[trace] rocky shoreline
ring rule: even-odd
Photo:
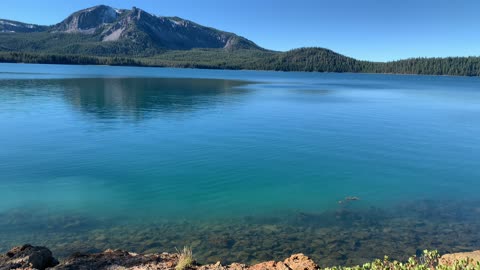
[[[0,270],[14,269],[19,270],[42,270],[46,269],[57,270],[95,269],[114,270],[120,269],[125,270],[157,270],[178,269],[179,261],[182,255],[175,253],[143,254],[139,254],[121,250],[107,250],[103,252],[90,254],[80,253],[76,253],[61,262],[55,259],[51,251],[45,247],[26,245],[13,248],[5,254],[0,255]],[[214,264],[200,265],[194,262],[190,265],[181,269],[204,270],[309,270],[320,269],[320,267],[311,259],[303,254],[296,254],[291,256],[283,261],[268,261],[252,265],[248,265],[239,263],[234,263],[227,265],[222,265],[220,261]],[[450,265],[462,259],[468,259],[470,263],[476,264],[480,267],[480,250],[477,251],[442,255],[438,263],[445,265]]]

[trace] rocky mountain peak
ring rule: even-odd
[[[190,21],[176,17],[156,16],[134,6],[131,10],[119,9],[104,5],[99,5],[75,12],[58,24],[51,26],[34,26],[11,21],[0,21],[0,32],[45,32],[45,34],[67,33],[74,34],[86,34],[91,41],[98,42],[95,46],[113,46],[110,42],[122,43],[122,48],[136,48],[135,53],[147,48],[153,51],[172,50],[187,50],[195,48],[208,48],[243,49],[262,49],[254,43],[235,34],[200,25]],[[90,44],[85,46],[97,52]],[[61,38],[68,39],[68,35]],[[75,47],[71,43],[69,47]],[[98,50],[104,51],[103,47]]]
[[[78,11],[74,13],[68,17],[63,21],[55,26],[55,30],[65,32],[93,32],[99,27],[105,24],[112,23],[117,19],[120,13],[119,11],[111,7],[104,5],[100,5]]]

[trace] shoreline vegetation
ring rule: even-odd
[[[241,50],[229,51],[222,49],[201,49],[166,51],[162,53],[149,56],[132,56],[126,55],[114,56],[106,55],[64,54],[37,52],[0,52],[0,63],[62,64],[75,65],[95,65],[157,67],[208,69],[239,70],[298,72],[366,73],[377,74],[428,75],[463,76],[480,76],[480,57],[419,58],[415,58],[386,62],[374,62],[358,60],[344,56],[323,48],[303,48],[285,52],[280,52],[253,50]]]
[[[213,264],[202,265],[196,262],[191,248],[185,247],[176,253],[139,254],[126,251],[109,249],[99,253],[75,253],[61,262],[56,259],[48,248],[26,244],[22,246],[15,247],[6,253],[0,255],[0,269],[4,270],[8,269],[27,270],[36,269],[40,270],[49,269],[61,270],[74,269],[103,269],[108,270],[121,269],[144,270],[151,269],[164,270],[168,269],[183,270],[191,269],[196,270],[311,270],[419,270],[480,270],[480,250],[471,252],[447,254],[442,256],[436,251],[424,250],[421,255],[409,257],[408,261],[402,262],[389,259],[386,255],[383,259],[379,259],[356,266],[336,266],[321,268],[313,260],[301,253],[293,255],[283,261],[268,261],[250,265],[239,263],[234,263],[224,266],[220,261]]]

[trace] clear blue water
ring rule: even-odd
[[[355,249],[338,258],[331,255],[318,255],[319,251],[309,246],[316,234],[307,230],[339,227],[338,214],[330,226],[313,222],[287,222],[293,217],[343,211],[370,216],[369,208],[381,211],[403,211],[404,223],[444,218],[443,223],[478,226],[479,208],[475,208],[480,189],[480,78],[457,77],[228,71],[126,67],[0,64],[0,212],[4,221],[0,223],[0,246],[5,250],[11,245],[26,241],[52,246],[55,251],[62,252],[61,241],[81,241],[79,248],[90,252],[108,247],[133,249],[138,251],[171,250],[177,245],[197,243],[200,260],[207,261],[217,259],[208,250],[226,250],[219,259],[237,258],[246,261],[280,257],[290,252],[303,252],[333,262],[361,262],[365,256],[355,260]],[[297,247],[265,255],[272,247],[259,244],[255,252],[245,249],[235,235],[204,245],[190,231],[203,231],[224,235],[232,230],[232,226],[243,226],[238,231],[249,232],[259,219],[265,225],[302,231],[302,236],[275,242]],[[176,233],[177,241],[141,246],[142,238],[125,241],[111,230],[119,226],[127,232],[157,228],[166,224]],[[427,201],[433,216],[409,215],[407,204],[422,205]],[[462,235],[474,241],[458,245],[466,249],[480,243],[479,235],[469,227]],[[361,200],[339,203],[347,196],[356,196]],[[353,227],[356,218],[348,218],[341,224]],[[446,245],[429,242],[428,247],[448,249]],[[361,229],[373,226],[384,229],[391,226],[367,223]],[[405,231],[405,235],[415,238],[422,234]],[[413,246],[412,253],[423,245],[418,240]],[[444,217],[438,209],[454,214]],[[364,241],[379,245],[373,237]],[[327,216],[312,220],[328,221]],[[149,232],[161,237],[161,231]],[[439,237],[432,231],[431,238]]]

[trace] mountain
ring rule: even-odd
[[[0,19],[0,33],[26,33],[37,32],[46,31],[49,27],[32,24],[29,24],[10,20]]]
[[[11,48],[9,50],[37,52],[42,51],[75,54],[116,55],[137,55],[142,52],[146,56],[166,50],[187,50],[195,48],[221,48],[229,50],[244,49],[251,49],[264,50],[251,41],[235,34],[200,25],[190,21],[176,17],[155,16],[134,6],[131,10],[117,9],[104,5],[100,5],[75,12],[58,24],[50,26],[40,26],[4,20],[0,21],[0,31],[11,34],[0,40],[0,48]],[[55,40],[55,42],[49,42],[49,38]],[[20,47],[11,45],[16,45],[21,42]],[[30,35],[35,31],[37,35]]]
[[[109,25],[115,22],[123,12],[108,6],[102,5],[81,10],[74,13],[65,19],[61,22],[53,26],[51,30],[53,32],[80,33],[90,34],[94,34],[96,30],[107,25]]]
[[[323,48],[302,48],[284,52],[277,52],[262,48],[251,41],[235,34],[200,25],[194,22],[177,17],[157,16],[135,7],[131,9],[118,9],[104,5],[100,5],[75,12],[62,21],[54,25],[44,26],[0,19],[0,62],[54,63],[59,64],[82,64],[127,65],[198,68],[272,70],[283,71],[336,72],[356,72],[480,76],[480,57],[422,58],[409,59],[391,62],[373,62],[357,60]]]

